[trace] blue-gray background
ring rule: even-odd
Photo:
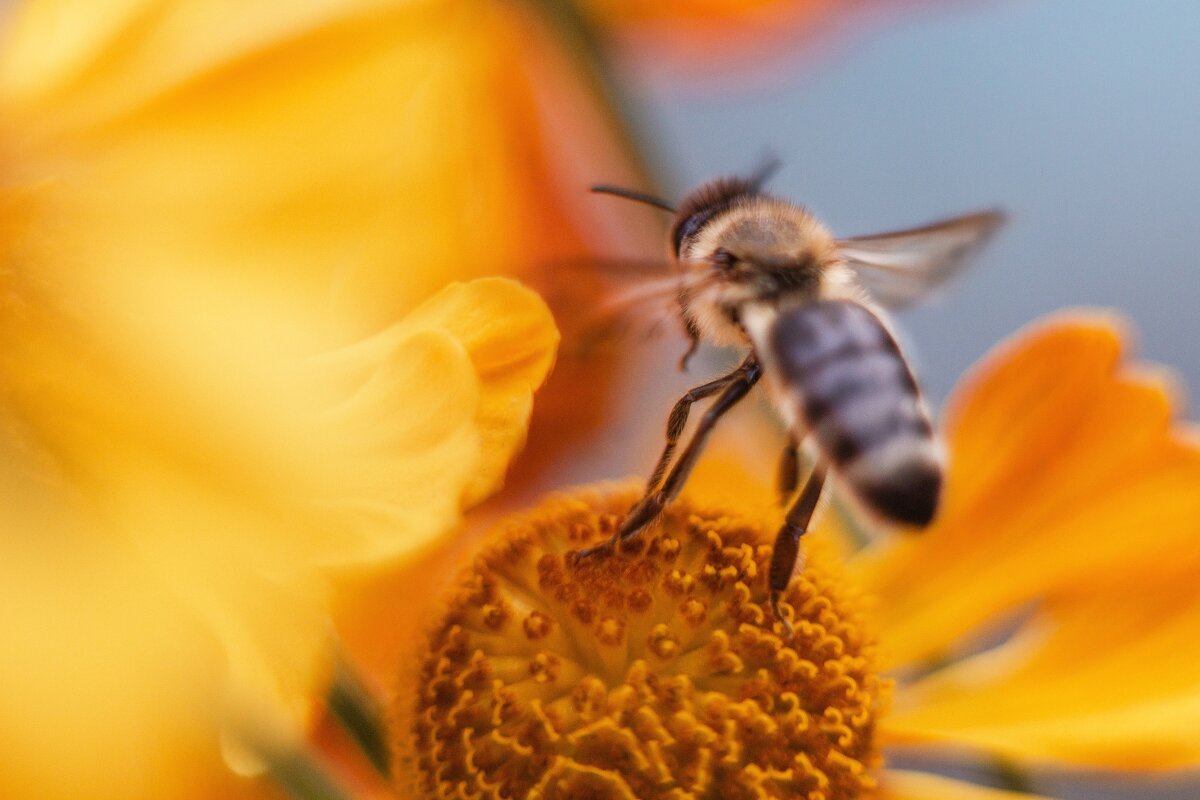
[[[717,173],[746,170],[768,148],[786,161],[772,187],[808,205],[843,236],[902,227],[996,204],[1010,211],[1011,223],[970,273],[939,304],[905,313],[901,320],[932,398],[942,400],[963,370],[998,340],[1045,312],[1068,306],[1103,306],[1121,310],[1141,333],[1135,350],[1143,357],[1171,365],[1194,393],[1200,393],[1200,349],[1196,345],[1200,271],[1200,4],[1183,0],[1137,3],[1120,0],[999,0],[898,11],[851,26],[817,54],[785,62],[769,81],[713,87],[682,74],[643,66],[632,76],[632,101],[664,162],[660,170],[674,196]],[[1082,782],[1042,774],[1034,786],[1055,796],[1095,799],[1195,797],[1200,780],[1179,776],[1136,789],[1097,775]]]
[[[632,99],[666,165],[661,171],[674,195],[720,172],[745,171],[769,148],[786,162],[772,188],[809,206],[843,236],[920,224],[947,215],[999,204],[1011,213],[1011,223],[974,268],[941,302],[901,317],[931,397],[942,400],[961,372],[993,343],[1043,312],[1071,305],[1119,308],[1139,329],[1138,354],[1173,366],[1193,392],[1200,392],[1200,350],[1194,344],[1200,281],[1200,3],[1184,1],[1134,3],[1120,0],[994,1],[883,12],[843,31],[813,56],[784,61],[769,80],[708,85],[680,73],[641,68],[632,79]]]

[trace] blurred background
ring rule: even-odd
[[[672,197],[719,173],[745,171],[769,148],[785,162],[771,188],[810,207],[840,235],[854,235],[907,227],[957,213],[998,205],[1010,212],[1010,223],[965,278],[937,303],[903,313],[902,320],[930,395],[942,400],[962,371],[994,343],[1041,313],[1066,306],[1089,305],[1118,308],[1137,325],[1141,356],[1173,366],[1192,390],[1200,385],[1200,350],[1194,346],[1196,307],[1200,292],[1195,253],[1200,236],[1195,213],[1200,204],[1200,163],[1194,155],[1200,136],[1200,56],[1196,51],[1200,6],[1178,0],[1135,5],[1118,0],[1037,2],[940,3],[858,13],[799,57],[781,52],[770,65],[754,67],[756,80],[715,82],[647,59],[621,62],[623,79]]]

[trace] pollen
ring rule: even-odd
[[[780,605],[793,622],[790,635],[770,611],[765,583],[771,530],[733,513],[679,499],[655,524],[614,551],[577,560],[573,551],[606,540],[638,496],[635,490],[595,489],[552,498],[525,516],[508,520],[460,577],[421,651],[402,677],[393,713],[397,777],[405,796],[433,798],[532,798],[544,800],[656,800],[788,798],[847,800],[872,796],[878,757],[873,731],[889,685],[874,670],[874,648],[857,595],[818,550],[793,580]]]

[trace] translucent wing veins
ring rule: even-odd
[[[875,301],[888,308],[901,308],[928,296],[931,291],[959,272],[1005,220],[1000,211],[987,211],[949,219],[911,229],[837,240],[840,256],[855,272],[861,284]]]

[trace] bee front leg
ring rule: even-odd
[[[670,414],[667,427],[665,447],[647,483],[647,496],[657,489],[665,474],[689,417],[691,406],[696,402],[715,394],[743,376],[752,356],[731,372],[714,380],[691,389],[677,401]]]
[[[655,519],[665,506],[677,496],[696,463],[712,431],[721,417],[743,399],[761,376],[761,368],[752,354],[734,374],[730,382],[705,413],[686,448],[658,491],[651,492],[632,510],[614,537],[616,542],[630,537]]]
[[[678,494],[699,457],[710,433],[722,416],[742,400],[761,376],[761,367],[751,354],[736,370],[728,375],[692,390],[677,402],[668,424],[668,441],[643,498],[633,507],[611,539],[605,543],[577,551],[577,557],[582,558],[611,549],[620,542],[634,535],[659,516],[666,505]],[[676,464],[659,487],[660,478],[670,460],[686,421],[691,404],[722,389],[721,393],[705,413],[687,446]]]
[[[823,460],[818,459],[799,496],[789,511],[775,541],[768,573],[770,604],[772,611],[790,636],[793,632],[791,622],[782,615],[778,605],[781,593],[787,589],[800,554],[800,539],[807,532],[823,488],[827,469]]]

